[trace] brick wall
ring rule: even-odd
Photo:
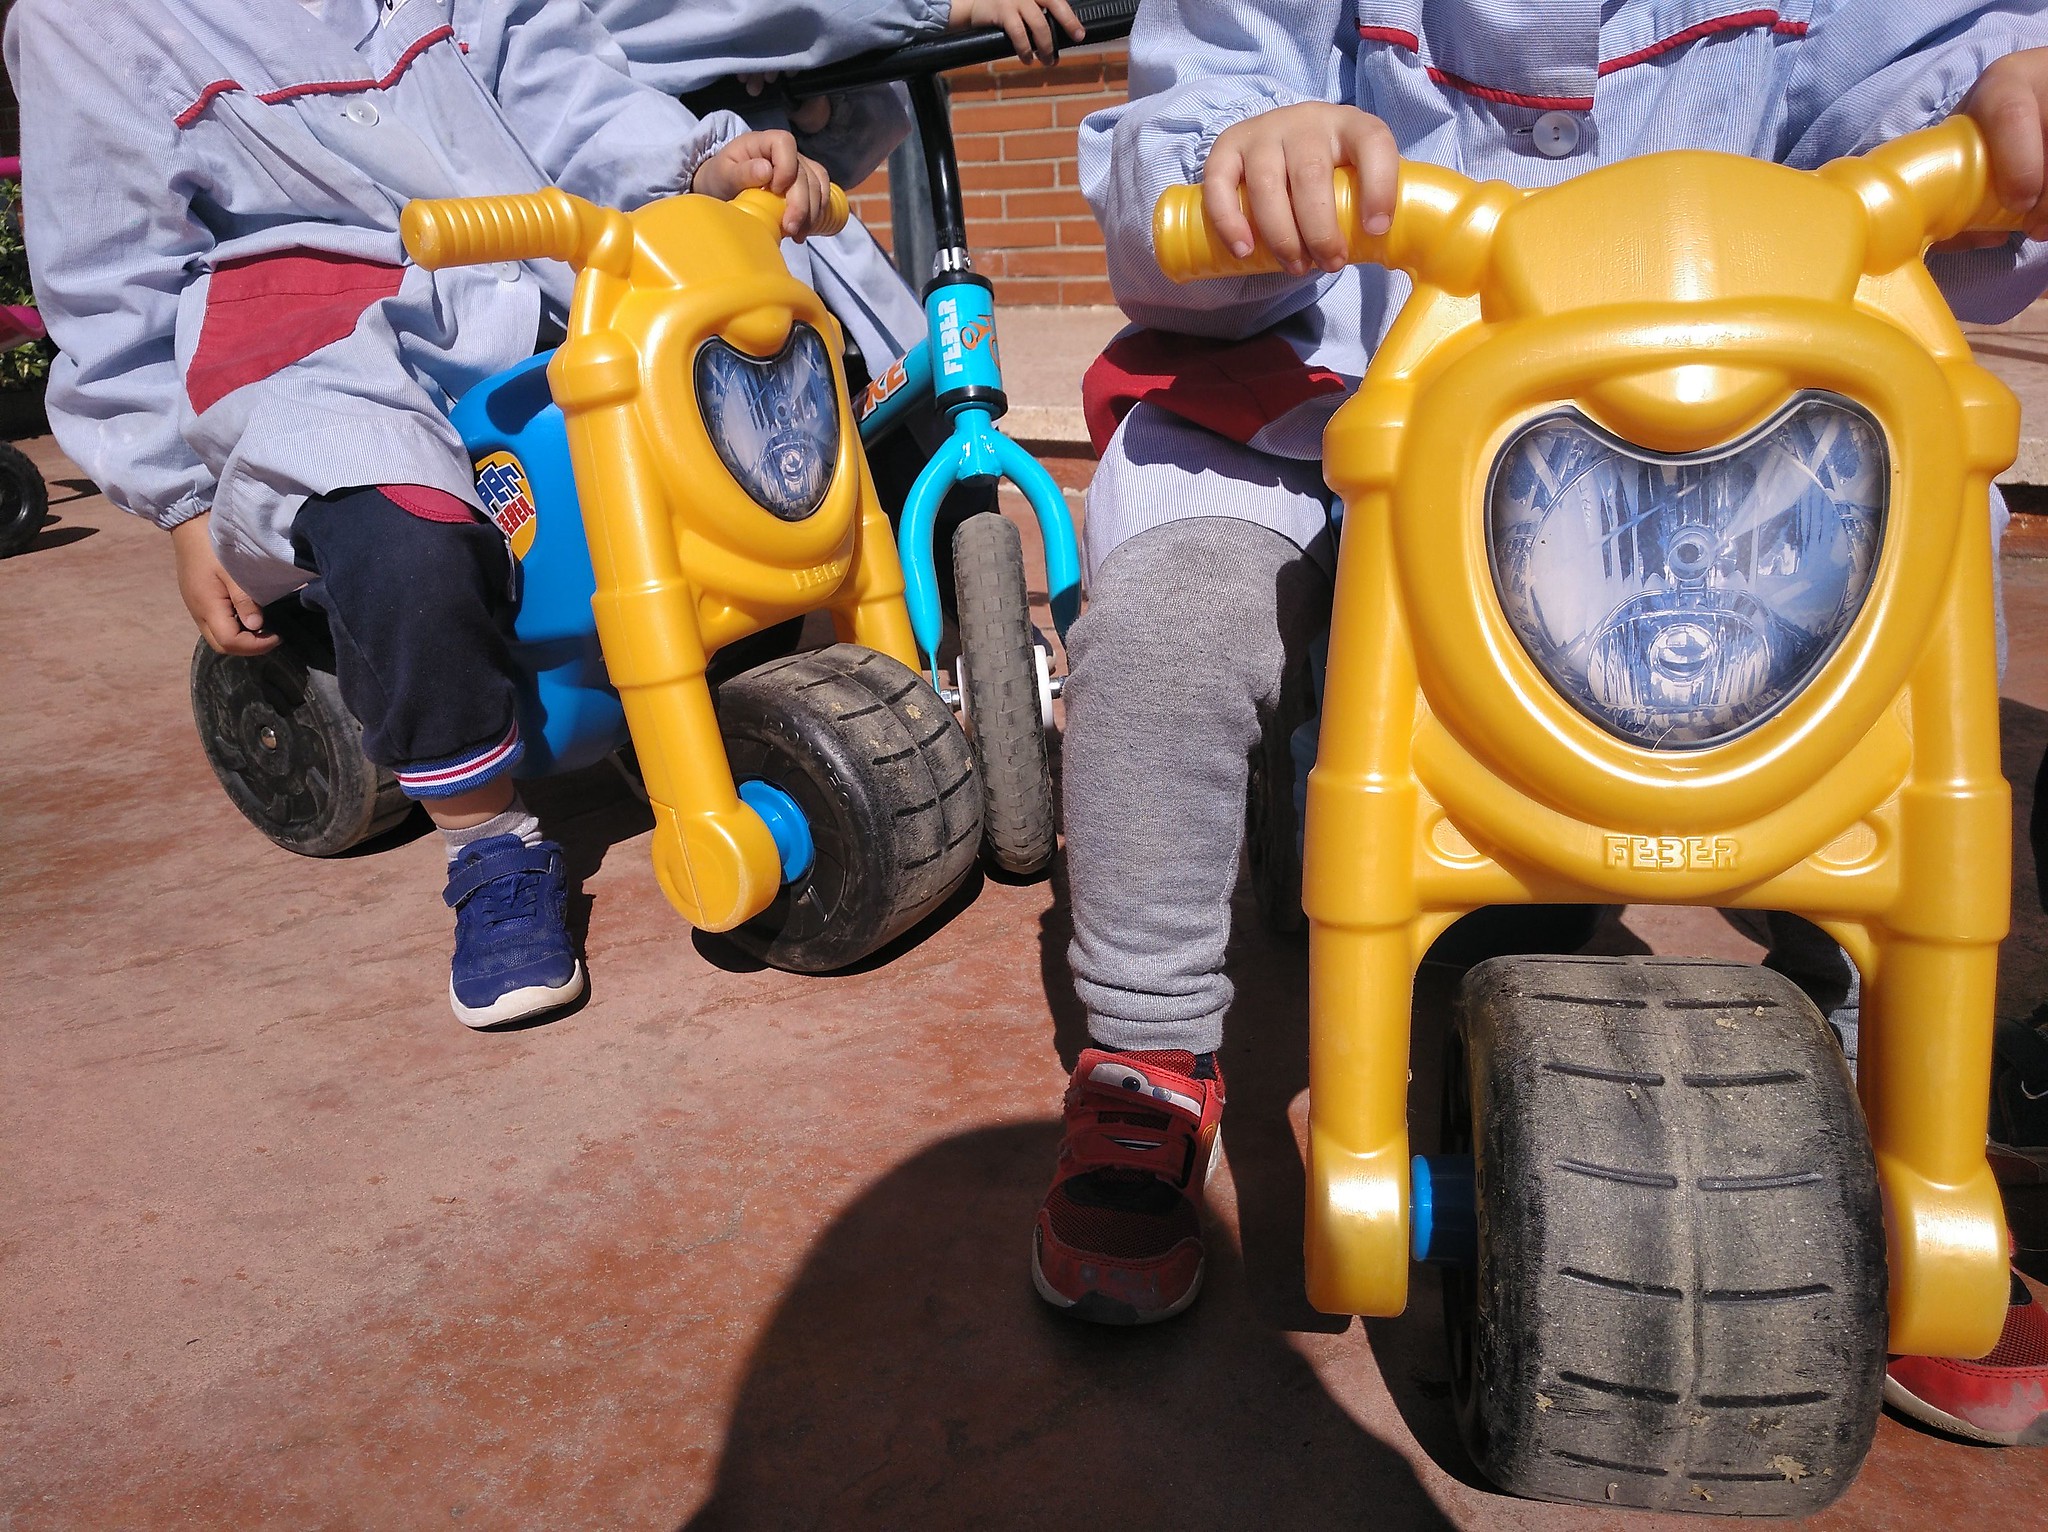
[[[1075,154],[1078,125],[1090,112],[1125,99],[1127,53],[1119,46],[1069,57],[1052,68],[1028,68],[1012,60],[948,75],[969,238],[977,270],[999,281],[1004,305],[1111,303],[1099,231],[1079,190]],[[885,247],[890,241],[890,210],[886,169],[855,189],[855,209]]]

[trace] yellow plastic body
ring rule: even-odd
[[[766,909],[782,884],[779,856],[765,823],[738,799],[705,676],[708,658],[726,644],[789,618],[829,608],[840,637],[917,665],[899,565],[846,399],[839,328],[816,294],[789,274],[778,248],[783,199],[753,190],[728,203],[693,194],[662,200],[627,216],[554,190],[531,195],[412,202],[401,226],[411,255],[427,267],[548,257],[579,268],[567,339],[548,368],[552,395],[564,414],[596,583],[593,611],[609,677],[618,690],[656,819],[652,858],[669,901],[697,928],[728,930]],[[799,321],[820,331],[833,358],[841,418],[838,464],[821,507],[806,520],[786,523],[758,507],[724,467],[700,417],[692,374],[697,347],[714,336],[753,356],[775,356]],[[845,197],[835,186],[825,233],[845,220]]]
[[[1408,1058],[1413,971],[1431,940],[1459,915],[1489,903],[1596,901],[1786,909],[1811,917],[1845,944],[1863,975],[1859,1087],[1885,1194],[1894,1352],[1977,1357],[1997,1342],[2006,1303],[2006,1241],[2000,1199],[1984,1157],[1996,951],[2008,923],[2010,804],[2000,767],[1988,483],[2017,452],[2017,402],[1972,357],[1921,259],[1929,243],[1969,228],[2008,226],[1989,194],[1976,127],[1958,119],[1811,174],[1727,155],[1679,151],[1623,162],[1533,194],[1416,163],[1402,166],[1394,225],[1382,239],[1354,238],[1353,256],[1409,270],[1416,290],[1324,441],[1326,479],[1346,504],[1318,761],[1308,781],[1304,902],[1311,926],[1311,1084],[1307,1264],[1310,1299],[1325,1311],[1391,1315],[1406,1304],[1409,1254]],[[1740,437],[1808,387],[1842,394],[1871,410],[1887,434],[1892,472],[1889,524],[1869,597],[1841,645],[1796,700],[1747,733],[1710,748],[1668,753],[1636,747],[1596,726],[1551,689],[1504,618],[1489,569],[1482,518],[1489,470],[1506,437],[1531,418],[1569,404],[1622,438],[1665,453],[1701,449]],[[1162,267],[1176,277],[1275,269],[1263,251],[1237,262],[1210,236],[1193,187],[1167,194],[1155,224]]]

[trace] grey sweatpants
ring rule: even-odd
[[[1089,607],[1070,632],[1064,763],[1068,871],[1074,928],[1070,960],[1092,1039],[1109,1047],[1214,1050],[1234,991],[1223,969],[1244,830],[1249,761],[1287,673],[1327,624],[1331,584],[1321,565],[1286,537],[1248,521],[1214,517],[1173,520],[1136,534],[1110,552],[1091,582]]]

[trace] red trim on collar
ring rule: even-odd
[[[181,129],[189,127],[219,95],[232,91],[239,91],[243,88],[233,79],[220,79],[207,84],[193,103],[174,118],[174,125]]]
[[[452,26],[444,25],[418,37],[402,54],[382,78],[329,82],[310,82],[261,93],[256,98],[268,106],[308,96],[359,93],[371,90],[389,89],[427,49],[454,36]],[[234,79],[222,79],[208,84],[194,103],[176,116],[174,123],[180,128],[190,127],[210,104],[222,94],[247,89]]]
[[[1702,21],[1636,51],[1597,63],[1597,76],[1603,77],[1649,60],[1710,35],[1735,30],[1766,26],[1779,35],[1802,37],[1808,33],[1808,22],[1784,19],[1776,9],[1752,9]],[[1435,83],[1496,103],[1541,110],[1589,111],[1595,105],[1592,97],[1531,95],[1478,84],[1435,66],[1428,66],[1427,75]],[[1411,52],[1420,50],[1417,36],[1402,29],[1360,23],[1357,30],[1362,39],[1393,44]]]
[[[1756,9],[1731,14],[1703,21],[1632,53],[1599,62],[1598,73],[1602,77],[1643,62],[1707,36],[1726,31],[1768,26],[1775,32],[1785,35],[1804,36],[1807,30],[1807,23],[1784,20],[1775,9]]]
[[[1410,52],[1418,51],[1419,40],[1416,34],[1398,28],[1377,26],[1359,23],[1358,30],[1360,37],[1366,40],[1385,42],[1401,47]]]
[[[1475,83],[1434,66],[1428,66],[1427,75],[1435,83],[1445,85],[1481,99],[1514,106],[1543,110],[1588,111],[1595,105],[1592,96],[1546,96],[1518,93]]]

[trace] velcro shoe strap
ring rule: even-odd
[[[1184,1190],[1190,1184],[1198,1157],[1198,1122],[1185,1113],[1137,1096],[1104,1090],[1091,1090],[1069,1110],[1063,1147],[1062,1177],[1096,1169],[1144,1170]]]
[[[453,872],[443,895],[445,903],[452,909],[458,909],[483,886],[505,876],[525,873],[546,874],[552,869],[556,846],[544,842],[515,854],[508,851],[474,859]]]

